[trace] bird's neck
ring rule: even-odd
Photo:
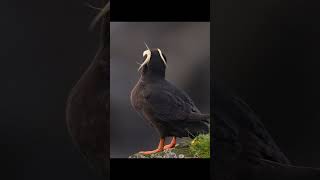
[[[165,79],[165,75],[163,74],[164,75],[160,74],[142,74],[141,76],[141,80],[144,81],[152,81],[152,82],[156,81],[163,80]]]

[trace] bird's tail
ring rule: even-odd
[[[189,115],[188,120],[193,121],[200,121],[198,120],[203,121],[208,121],[210,117],[210,114],[195,113],[193,113]]]
[[[192,113],[189,117],[188,121],[184,122],[186,123],[185,126],[187,128],[185,128],[189,135],[190,136],[193,138],[198,135],[201,134],[205,134],[209,133],[210,125],[210,114],[194,113]]]
[[[185,128],[184,128],[188,135],[189,136],[192,138],[193,138],[199,135],[200,134],[205,134],[209,133],[210,129],[210,125],[208,121],[189,121],[185,123]]]

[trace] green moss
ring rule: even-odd
[[[203,158],[210,158],[210,135],[208,134],[201,134],[191,141],[190,148],[189,147],[191,154],[192,154],[196,157]]]
[[[189,139],[184,139],[181,143],[177,144],[175,148],[167,150],[157,153],[149,155],[145,155],[137,153],[130,156],[129,158],[210,158],[210,135],[208,134],[202,134],[193,139],[187,138]]]

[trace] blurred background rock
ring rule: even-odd
[[[149,22],[113,22],[111,25],[111,62],[110,71],[111,75],[110,79],[111,113],[111,149],[110,153],[112,158],[125,158],[141,150],[147,150],[155,148],[157,145],[159,136],[156,132],[147,122],[140,118],[131,106],[130,99],[130,94],[131,90],[139,79],[140,75],[137,71],[138,66],[137,62],[142,63],[143,59],[142,54],[146,48],[143,42],[146,42],[150,48],[160,48],[167,58],[168,64],[166,78],[170,81],[183,90],[188,93],[200,110],[205,113],[209,113],[210,107],[210,24],[206,22],[172,22],[168,23],[162,22],[153,23]]]

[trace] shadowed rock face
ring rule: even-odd
[[[292,166],[287,158],[284,154],[278,147],[259,119],[249,107],[249,106],[240,99],[232,95],[225,90],[221,88],[221,84],[215,83],[213,91],[214,99],[213,103],[214,111],[213,133],[214,155],[213,159],[214,163],[213,176],[215,180],[227,180],[225,179],[239,180],[244,179],[248,180],[280,179],[284,180],[289,179],[320,179],[320,170],[312,168],[300,167]]]
[[[109,18],[103,18],[101,29],[101,38],[100,47],[95,58],[70,93],[67,104],[66,113],[67,122],[70,133],[75,143],[83,155],[94,169],[100,175],[105,179],[108,178],[109,164],[109,120],[109,43]]]

